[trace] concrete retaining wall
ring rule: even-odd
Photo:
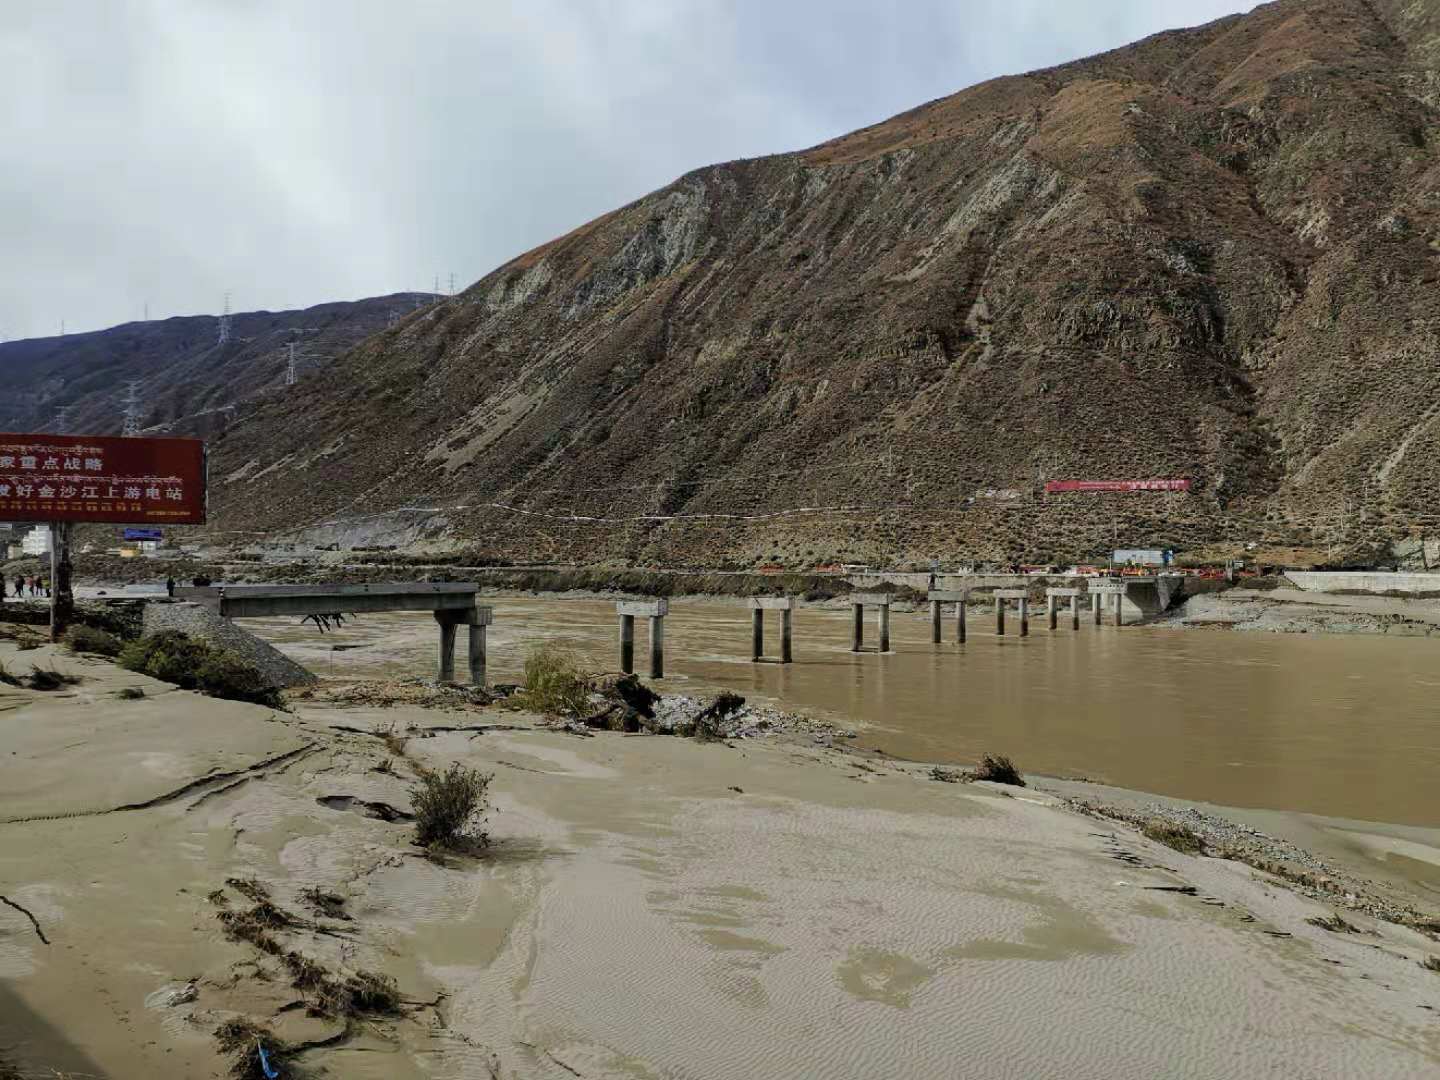
[[[311,684],[317,681],[316,676],[266,642],[205,607],[194,603],[160,601],[146,604],[142,631],[147,635],[166,630],[178,631],[236,655],[257,668],[273,687],[282,688]]]
[[[1291,571],[1284,576],[1301,590],[1311,592],[1360,592],[1379,593],[1394,592],[1440,594],[1440,573],[1372,572],[1305,572]]]

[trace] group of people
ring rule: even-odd
[[[11,595],[17,598],[34,597],[48,597],[50,593],[49,582],[42,577],[17,575],[13,581],[14,590],[13,594],[5,594],[5,582],[0,578],[0,596]]]

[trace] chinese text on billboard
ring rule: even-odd
[[[206,494],[205,448],[201,440],[174,438],[133,438],[0,433],[0,519],[19,522],[87,522],[197,524],[205,522]]]

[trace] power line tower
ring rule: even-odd
[[[230,305],[230,294],[228,290],[224,295],[223,311],[218,321],[218,335],[217,346],[223,346],[230,340],[231,332]]]
[[[453,297],[455,294],[455,275],[452,271],[449,275],[449,295]]]
[[[56,433],[61,434],[65,434],[69,426],[69,406],[61,405],[56,407],[54,425]]]
[[[141,404],[139,394],[139,381],[133,381],[128,382],[126,395],[124,402],[122,436],[138,436],[141,432]]]
[[[285,377],[285,383],[287,387],[294,386],[298,380],[298,368],[299,362],[317,359],[313,354],[297,350],[297,338],[304,333],[317,333],[319,328],[297,328],[291,330],[291,338],[287,343],[287,357]]]

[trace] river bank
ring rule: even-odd
[[[786,1075],[1108,1077],[1255,1075],[1271,1072],[1315,1078],[1420,1075],[1440,1064],[1440,977],[1419,966],[1440,944],[1420,931],[1339,907],[1354,935],[1313,924],[1336,913],[1284,880],[1231,860],[1180,854],[1115,821],[1075,813],[1046,779],[1022,789],[935,781],[927,764],[849,750],[845,733],[805,728],[718,743],[606,732],[587,737],[546,728],[524,712],[296,701],[292,714],[200,698],[103,663],[0,644],[6,665],[55,664],[83,680],[60,694],[0,688],[0,895],[1,1049],[30,1073],[49,1068],[93,1075],[220,1075],[213,1031],[237,1017],[262,1025],[297,1073],[363,1077],[586,1077]],[[416,769],[458,761],[493,773],[489,852],[430,860],[411,844],[408,791]],[[226,935],[222,912],[247,910],[259,894],[281,915],[280,946],[331,973],[377,972],[397,980],[394,1010],[355,1017],[319,1015],[282,960]],[[312,889],[333,898],[321,914],[306,899]]]

